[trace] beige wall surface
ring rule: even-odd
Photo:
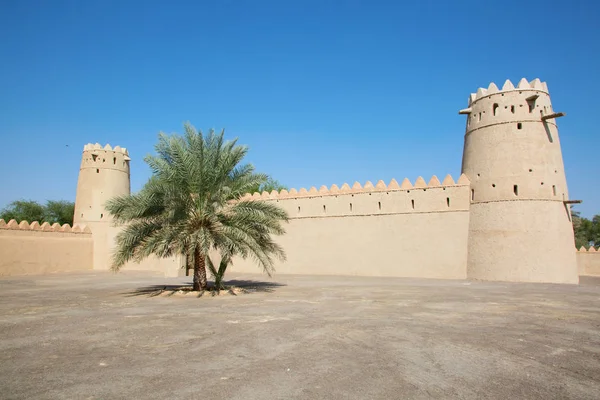
[[[116,238],[122,227],[113,225],[112,223],[104,222],[92,222],[88,224],[92,226],[93,231],[94,249],[94,270],[110,270],[112,263],[112,256],[116,247]],[[149,271],[163,273],[165,277],[175,277],[181,275],[180,271],[184,265],[183,256],[173,256],[161,259],[154,257],[149,257],[139,262],[128,262],[122,268],[123,271],[131,270],[142,271]]]
[[[92,266],[93,244],[91,235],[88,231],[84,233],[78,227],[74,233],[68,225],[62,227],[58,226],[51,227],[47,224],[40,225],[35,222],[30,225],[25,222],[18,225],[13,221],[5,225],[4,221],[0,220],[0,276],[23,275],[33,275],[60,272],[91,270]]]
[[[504,201],[471,204],[469,248],[468,278],[482,280],[528,282],[578,283],[572,226],[565,205],[560,201]]]
[[[583,248],[576,252],[577,263],[580,276],[600,276],[600,251],[596,251],[593,247],[587,251]]]
[[[466,279],[467,246],[469,218],[469,186],[449,184],[441,186],[435,177],[428,186],[420,177],[414,187],[394,190],[388,188],[372,189],[370,184],[365,185],[366,189],[361,189],[355,184],[354,192],[346,193],[308,194],[303,197],[272,197],[270,201],[278,202],[289,213],[291,220],[286,227],[287,233],[277,239],[287,253],[287,261],[276,265],[276,274],[305,274],[414,277],[449,279]],[[261,272],[255,261],[235,259],[231,271],[244,272]]]

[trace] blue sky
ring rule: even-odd
[[[249,161],[292,188],[359,182],[424,177],[460,174],[465,118],[456,112],[465,107],[469,93],[493,81],[501,85],[507,77],[516,83],[520,78],[547,80],[555,109],[568,114],[558,121],[571,198],[585,200],[579,208],[586,217],[600,212],[600,188],[597,182],[598,153],[597,124],[600,60],[600,3],[593,1],[504,1],[498,2],[290,0],[214,1],[43,1],[5,0],[0,3],[0,137],[2,141],[0,208],[17,198],[74,200],[81,149],[87,142],[126,146],[132,157],[132,190],[138,190],[150,175],[142,157],[153,151],[158,132],[181,132],[185,120],[202,130],[225,128],[226,135],[250,146]]]

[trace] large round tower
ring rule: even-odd
[[[117,196],[130,194],[130,172],[129,163],[130,159],[127,150],[118,146],[113,148],[108,144],[104,147],[97,143],[84,145],[77,187],[74,217],[74,224],[85,224],[91,228],[94,242],[94,269],[108,269],[110,265],[110,254],[114,245],[114,240],[117,230],[111,226],[111,219],[105,209],[105,203],[110,199]]]
[[[516,89],[508,79],[500,91],[493,82],[486,90],[481,88],[470,96],[469,107],[459,112],[467,115],[462,171],[471,180],[471,200],[467,275],[473,279],[511,281],[578,283],[574,238],[568,201],[568,193],[557,127],[555,119],[565,114],[553,111],[546,83],[536,79],[530,82],[522,78]]]

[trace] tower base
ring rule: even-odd
[[[561,201],[500,201],[473,203],[470,209],[470,219],[467,275],[469,279],[496,281],[562,283],[578,284],[579,280],[573,237],[572,225],[568,209]]]

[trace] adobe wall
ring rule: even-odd
[[[417,179],[414,186],[406,179],[400,187],[394,179],[388,186],[381,181],[375,187],[368,181],[364,188],[357,182],[351,189],[346,183],[339,189],[335,184],[330,188],[296,190],[260,194],[256,193],[251,197],[279,203],[290,215],[290,222],[286,227],[287,234],[275,238],[283,247],[287,256],[286,262],[276,264],[276,274],[303,274],[413,277],[448,279],[466,279],[466,273],[469,212],[469,181],[463,176],[457,184],[448,176],[442,185],[435,176],[428,184],[421,178]],[[261,272],[255,261],[235,259],[231,269],[236,272]]]
[[[116,238],[118,234],[123,228],[119,226],[115,226],[111,223],[96,223],[93,232],[94,247],[96,250],[94,256],[94,270],[110,270],[112,263],[112,256],[116,247]],[[125,264],[122,268],[123,272],[132,270],[139,271],[149,271],[161,273],[166,277],[175,277],[179,276],[184,265],[184,258],[181,256],[174,256],[162,259],[152,256],[137,263],[132,261]]]
[[[91,233],[88,227],[83,229],[77,226],[73,228],[66,224],[62,226],[55,224],[51,226],[47,223],[41,225],[37,222],[28,223],[23,220],[19,225],[12,219],[8,224],[0,218],[0,276],[25,275],[36,275],[60,272],[83,271],[92,269],[93,250],[93,243]]]
[[[596,250],[594,247],[590,247],[588,251],[584,248],[586,247],[582,247],[576,252],[576,256],[579,274],[581,276],[600,276],[600,250]]]

